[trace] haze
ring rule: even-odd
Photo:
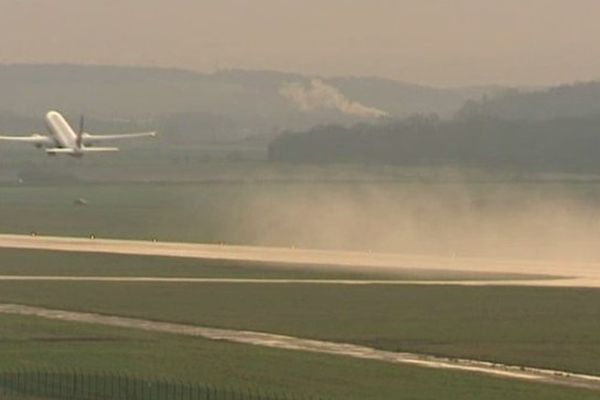
[[[600,28],[596,18],[600,13],[600,3],[594,0],[507,0],[500,2],[473,0],[432,0],[418,1],[396,0],[355,1],[345,0],[205,0],[201,1],[115,0],[91,1],[69,0],[0,0],[0,63],[71,63],[162,66],[208,71],[220,68],[270,69],[299,72],[323,76],[338,75],[375,75],[404,81],[446,86],[487,84],[540,85],[595,79],[600,76],[600,52],[596,51]]]

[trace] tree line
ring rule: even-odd
[[[399,121],[394,121],[371,125],[361,124],[350,127],[336,125],[320,126],[304,132],[287,132],[270,143],[269,156],[270,161],[313,163],[342,163],[346,162],[379,163],[413,166],[428,165],[455,165],[492,167],[505,166],[517,168],[564,171],[600,171],[600,114],[584,117],[568,117],[539,120],[515,120],[483,115],[459,116],[451,120],[442,120],[434,116],[416,116]]]

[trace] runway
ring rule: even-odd
[[[502,378],[561,385],[572,387],[581,387],[600,390],[600,377],[563,371],[514,366],[475,360],[457,359],[410,353],[385,351],[357,345],[299,338],[295,337],[259,332],[231,330],[172,323],[80,312],[75,312],[12,304],[0,304],[0,314],[30,316],[54,320],[92,324],[198,337],[207,339],[274,348],[335,355],[396,364],[402,364],[428,368],[454,370],[476,373]]]
[[[302,266],[307,269],[357,270],[364,272],[380,269],[384,270],[404,268],[461,272],[546,275],[557,279],[547,279],[525,280],[520,279],[499,281],[492,280],[464,281],[412,281],[417,284],[512,285],[599,288],[600,284],[600,263],[562,262],[544,262],[477,258],[406,255],[383,253],[351,252],[282,248],[162,242],[57,237],[14,235],[0,235],[0,248],[10,248],[137,255],[177,257],[272,263],[281,268]],[[376,279],[370,284],[378,284]],[[401,281],[403,285],[411,281]]]
[[[288,285],[292,284],[303,285],[341,285],[354,286],[377,285],[381,286],[400,285],[422,285],[447,286],[451,285],[460,286],[524,286],[547,287],[600,287],[600,282],[594,282],[584,280],[580,282],[578,279],[514,280],[392,280],[338,279],[296,279],[220,278],[136,277],[102,276],[28,276],[0,275],[0,281],[29,282],[85,282],[108,283],[170,283],[174,284],[182,283],[217,284],[221,283],[234,284],[253,284]],[[599,286],[592,286],[593,282]]]

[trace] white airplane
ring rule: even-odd
[[[126,134],[108,135],[96,135],[85,132],[83,117],[80,120],[79,129],[77,133],[74,130],[60,113],[56,111],[49,111],[46,115],[45,120],[49,135],[33,134],[29,136],[0,136],[0,140],[26,143],[30,143],[34,145],[38,148],[44,148],[48,155],[65,154],[76,157],[81,157],[86,153],[109,152],[119,151],[117,147],[92,147],[96,143],[108,140],[148,137],[155,137],[157,132],[147,132]]]

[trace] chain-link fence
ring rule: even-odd
[[[0,399],[19,400],[39,399],[48,400],[313,400],[313,398],[298,397],[286,394],[274,394],[261,391],[257,389],[246,390],[160,379],[145,379],[125,374],[107,373],[88,373],[80,371],[17,370],[13,371],[0,372]]]

